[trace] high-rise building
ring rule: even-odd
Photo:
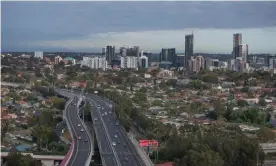
[[[189,69],[189,60],[191,60],[191,58],[193,55],[193,49],[194,39],[194,35],[192,34],[188,34],[190,35],[186,35],[185,38],[185,56],[184,67]]]
[[[126,56],[139,57],[139,47],[135,47],[131,48],[128,48],[126,51]]]
[[[242,57],[243,61],[247,63],[249,59],[248,56],[248,45],[246,44],[240,44],[238,47],[239,55],[238,53],[239,56],[237,57]]]
[[[173,66],[176,66],[177,57],[175,48],[167,48],[169,49],[162,48],[160,56],[160,62],[165,62],[163,61],[170,62],[171,62]]]
[[[139,64],[140,62],[140,67],[143,68],[148,68],[148,57],[144,56],[142,56],[138,59],[140,60]]]
[[[266,63],[265,63],[269,69],[273,69],[276,68],[276,55],[267,55],[266,58]]]
[[[102,48],[102,56],[106,56],[106,48]]]
[[[111,62],[115,57],[115,46],[110,46],[110,45],[106,47],[106,59],[109,64],[111,64]]]
[[[242,34],[238,33],[234,34],[233,35],[233,50],[232,54],[234,60],[235,59],[238,57],[241,57],[239,47],[239,45],[243,44],[242,43]]]
[[[43,52],[41,51],[37,51],[34,53],[34,57],[37,58],[43,59]]]
[[[86,66],[93,69],[101,69],[105,71],[107,67],[107,62],[105,57],[83,57],[83,59],[81,63],[81,66]]]
[[[124,56],[126,57],[121,57],[121,68],[128,68],[137,69],[138,67],[138,58],[134,56]]]
[[[203,56],[197,56],[196,58],[198,67],[197,65],[197,71],[203,70],[205,66],[205,61]]]
[[[120,55],[122,56],[126,56],[127,54],[127,48],[123,47],[120,47]]]
[[[58,56],[56,56],[54,60],[54,64],[58,64],[63,60],[62,57]]]

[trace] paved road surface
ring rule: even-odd
[[[66,109],[66,116],[70,125],[69,127],[71,128],[73,133],[74,139],[74,150],[73,150],[71,158],[69,159],[68,166],[84,166],[86,161],[90,154],[91,150],[91,145],[90,141],[88,137],[89,132],[85,131],[85,130],[80,121],[77,110],[78,110],[77,107],[78,98],[75,97],[72,102],[69,103],[67,108]],[[76,139],[79,135],[81,138],[81,140]],[[79,130],[84,129],[83,133]],[[80,127],[78,127],[78,124],[80,124]],[[87,140],[87,142],[83,141],[86,140]]]

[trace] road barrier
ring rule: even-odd
[[[66,117],[66,111],[68,106],[73,100],[73,98],[70,98],[72,99],[68,99],[70,100],[66,103],[65,108],[63,112],[63,118],[66,122],[67,125],[70,132],[70,134],[73,140],[73,138],[74,138],[72,133],[73,133],[71,129],[68,121]],[[66,156],[62,162],[61,166],[67,166],[67,165],[69,161],[68,158],[69,160],[72,156],[72,154],[74,147],[74,143],[72,143],[70,149],[66,155]]]

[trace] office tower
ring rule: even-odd
[[[164,61],[168,61],[168,49],[166,49],[162,48],[160,55],[160,62]]]
[[[241,57],[239,48],[241,48],[238,46],[242,44],[242,34],[238,33],[235,34],[233,34],[233,50],[232,55],[234,60],[235,59],[238,57]]]
[[[148,57],[144,56],[142,56],[138,59],[140,60],[139,64],[140,62],[140,67],[143,68],[148,68]]]
[[[238,47],[239,55],[238,53],[239,56],[237,57],[242,57],[243,61],[247,63],[249,59],[248,58],[248,45],[246,44],[240,44]]]
[[[106,56],[106,48],[102,48],[102,56]]]
[[[119,51],[121,56],[126,56],[127,54],[127,48],[123,47],[120,47],[120,51]]]
[[[107,46],[106,49],[106,59],[109,64],[111,64],[111,62],[115,57],[115,46]]]
[[[140,47],[139,46],[135,46],[132,48],[128,48],[126,51],[126,56],[128,56],[137,57],[138,59],[140,52]]]
[[[41,51],[37,51],[34,53],[34,57],[37,58],[43,59],[43,52]]]
[[[177,66],[176,65],[177,58],[175,48],[167,48],[169,49],[162,48],[160,56],[160,62],[165,62],[163,61],[170,62],[171,62],[173,66]]]
[[[179,67],[184,67],[185,57],[185,55],[177,55],[176,66]]]
[[[188,69],[189,69],[189,61],[193,55],[193,51],[194,35],[192,34],[188,34],[190,35],[186,35],[185,38],[185,56],[184,67]]]

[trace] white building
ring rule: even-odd
[[[141,56],[139,59],[139,63],[141,68],[148,68],[148,57],[144,56]]]
[[[243,44],[239,45],[239,52],[240,50],[239,55],[241,56],[245,62],[248,62],[248,45],[246,44]]]
[[[137,69],[138,67],[138,57],[130,56],[124,56],[126,57],[121,57],[121,68],[130,68]]]
[[[41,51],[37,51],[34,53],[34,57],[37,58],[43,59],[43,52]]]
[[[83,57],[83,59],[81,63],[81,66],[86,66],[93,69],[101,69],[105,71],[107,67],[107,62],[105,57]]]

